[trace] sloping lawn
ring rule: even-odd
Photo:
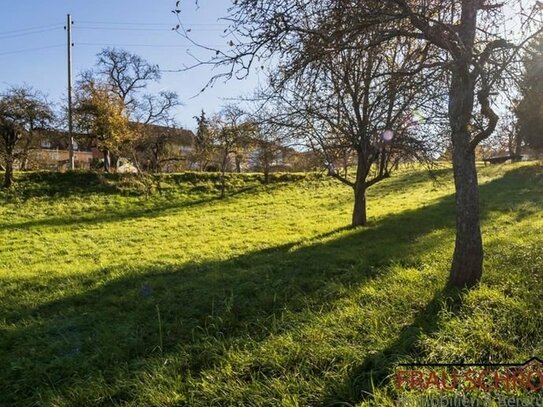
[[[218,201],[214,178],[188,174],[162,177],[159,191],[146,198],[136,180],[90,174],[23,174],[14,192],[0,192],[0,406],[326,406],[389,405],[395,394],[388,378],[396,363],[408,361],[516,361],[543,354],[543,169],[534,164],[481,167],[480,176],[486,258],[483,284],[467,293],[444,290],[454,241],[454,199],[450,170],[439,170],[435,180],[422,171],[407,171],[373,188],[369,195],[369,227],[349,229],[352,191],[327,178],[314,176],[277,178],[270,186],[263,186],[256,175],[231,176],[230,197]]]

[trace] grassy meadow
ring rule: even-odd
[[[368,200],[369,227],[349,229],[353,191],[328,178],[316,175],[276,176],[270,185],[262,185],[260,175],[231,175],[228,198],[219,201],[215,175],[162,175],[159,189],[147,198],[136,179],[81,173],[20,173],[14,191],[0,193],[0,406],[226,406],[261,407],[388,406],[396,396],[388,377],[397,363],[413,361],[453,362],[520,361],[543,353],[543,168],[533,163],[480,167],[481,199],[486,257],[483,281],[475,290],[454,293],[445,288],[454,241],[454,200],[451,170],[440,168],[432,179],[425,171],[407,170],[370,189]]]

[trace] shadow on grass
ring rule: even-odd
[[[130,275],[111,280],[100,272],[83,278],[60,278],[48,281],[47,289],[62,292],[64,286],[81,285],[85,293],[60,299],[33,309],[19,309],[14,305],[4,317],[7,324],[18,328],[5,332],[0,344],[3,354],[0,363],[15,367],[0,372],[0,381],[10,384],[11,392],[0,394],[0,402],[27,405],[47,396],[50,390],[70,398],[74,387],[85,381],[89,389],[99,381],[113,382],[121,367],[129,377],[143,367],[142,360],[157,357],[161,347],[163,357],[178,350],[180,343],[189,352],[184,369],[195,377],[221,362],[221,353],[231,340],[246,336],[262,342],[274,332],[273,321],[280,321],[285,313],[295,313],[310,309],[331,309],[345,293],[340,287],[359,285],[385,272],[391,263],[400,262],[405,265],[418,260],[411,244],[418,237],[437,228],[452,226],[452,217],[447,215],[452,209],[452,202],[447,199],[437,205],[383,219],[370,228],[350,230],[334,230],[318,238],[326,241],[299,246],[295,243],[247,254],[227,261],[187,265],[171,270],[160,268],[140,270]],[[38,277],[18,287],[28,295],[38,295],[43,286]],[[113,404],[119,404],[131,398],[126,389],[118,389],[110,395]],[[207,350],[202,338],[213,336],[225,346]],[[162,327],[162,341],[159,336],[156,306],[160,311]],[[73,405],[89,404],[89,400],[72,400]]]
[[[101,387],[106,382],[108,405],[120,404],[135,399],[134,389],[125,383],[146,367],[146,361],[157,357],[168,361],[168,355],[176,354],[181,346],[185,356],[181,374],[195,377],[220,364],[231,340],[249,337],[256,341],[263,341],[275,332],[294,329],[294,324],[276,325],[285,313],[297,313],[312,309],[333,310],[339,300],[348,295],[346,287],[360,287],[372,279],[389,272],[391,263],[417,267],[419,255],[446,243],[438,239],[416,240],[437,229],[453,230],[454,224],[454,197],[448,196],[425,207],[382,218],[368,228],[349,230],[333,230],[325,235],[315,237],[312,244],[290,244],[251,253],[226,261],[184,265],[174,269],[157,268],[137,270],[130,275],[112,279],[106,271],[97,271],[93,276],[50,279],[46,289],[61,292],[66,285],[79,285],[84,292],[29,309],[12,306],[9,314],[3,316],[7,328],[0,338],[0,363],[10,368],[0,370],[0,382],[8,384],[9,391],[0,393],[0,404],[24,406],[51,400],[52,395],[59,395],[71,405],[92,405],[91,398],[106,391]],[[459,298],[442,291],[416,317],[414,322],[391,345],[352,370],[343,383],[337,383],[323,394],[323,403],[357,403],[366,392],[372,392],[371,384],[379,386],[401,356],[417,356],[416,344],[422,333],[429,334],[437,329],[437,314],[449,296],[459,308]],[[505,188],[514,191],[526,184],[515,170],[501,178],[481,187],[482,199],[488,200]],[[43,288],[38,277],[25,283],[25,295],[38,295]],[[520,196],[512,205],[539,198],[538,194]],[[206,337],[215,337],[214,347],[210,349]]]
[[[409,360],[419,362],[423,361],[425,355],[417,346],[421,337],[430,335],[439,329],[438,320],[438,314],[444,309],[448,309],[453,314],[461,309],[462,301],[462,292],[451,288],[447,288],[435,294],[431,301],[420,311],[416,315],[414,322],[402,330],[398,338],[385,349],[371,354],[362,365],[354,367],[349,373],[345,381],[341,383],[335,383],[330,387],[319,405],[330,407],[335,406],[355,406],[363,400],[371,400],[376,390],[386,387],[390,382],[397,364]],[[447,361],[451,363],[456,361]]]
[[[397,364],[409,360],[420,363],[425,361],[425,356],[417,346],[422,336],[430,336],[438,330],[438,315],[442,309],[447,309],[453,314],[461,310],[463,293],[453,288],[445,286],[442,291],[436,294],[423,310],[419,311],[413,323],[404,329],[397,339],[385,349],[371,355],[360,365],[352,369],[343,383],[335,383],[328,391],[322,400],[322,406],[353,406],[364,400],[371,400],[376,389],[381,389],[387,386]],[[534,185],[538,183],[543,187],[543,172],[541,168],[535,167],[521,167],[508,172],[502,177],[481,186],[480,191],[482,220],[488,218],[492,212],[518,212],[517,220],[521,220],[543,209],[543,199],[539,189],[535,189]],[[534,204],[531,209],[519,209],[526,204]],[[455,360],[440,361],[438,362],[451,363],[460,362]],[[475,362],[488,362],[486,361],[471,361]]]

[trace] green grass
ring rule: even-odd
[[[229,198],[217,200],[216,176],[187,174],[161,177],[160,189],[146,200],[141,183],[131,178],[85,174],[21,173],[16,190],[0,193],[0,406],[381,406],[389,404],[395,393],[386,376],[401,361],[517,361],[543,353],[543,238],[543,168],[533,165],[519,164],[481,168],[480,175],[486,261],[482,284],[469,292],[456,293],[444,289],[454,242],[454,199],[450,170],[439,170],[435,181],[422,172],[407,171],[373,188],[369,194],[370,226],[350,230],[351,190],[319,176],[278,178],[269,186],[261,185],[258,175],[231,176]]]

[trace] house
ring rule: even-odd
[[[177,172],[186,170],[189,166],[194,146],[195,135],[192,131],[180,128],[171,127],[149,124],[136,124],[136,130],[139,134],[138,140],[136,147],[136,155],[141,167],[145,170],[155,172]]]
[[[32,169],[36,170],[40,169],[57,170],[67,168],[70,159],[69,146],[69,137],[68,132],[61,130],[51,130],[40,130],[36,132],[37,136],[33,138],[32,143],[24,146],[20,152],[19,169],[26,170]],[[90,169],[95,156],[91,147],[83,142],[84,136],[80,134],[74,134],[74,137],[80,142],[74,142],[74,156],[75,168],[86,169]]]
[[[160,172],[172,172],[184,169],[193,147],[194,137],[193,131],[169,127],[154,125],[134,124],[135,128],[139,134],[136,144],[136,156],[142,168],[146,170]],[[69,149],[69,135],[65,130],[41,130],[35,133],[39,136],[33,138],[32,143],[23,147],[19,153],[18,168],[24,170],[59,170],[68,168],[70,156]],[[91,137],[85,134],[74,134],[74,160],[76,169],[90,169],[103,167],[104,154],[93,142]],[[134,165],[129,164],[134,158],[117,157],[115,161],[124,166],[122,171],[133,172]]]

